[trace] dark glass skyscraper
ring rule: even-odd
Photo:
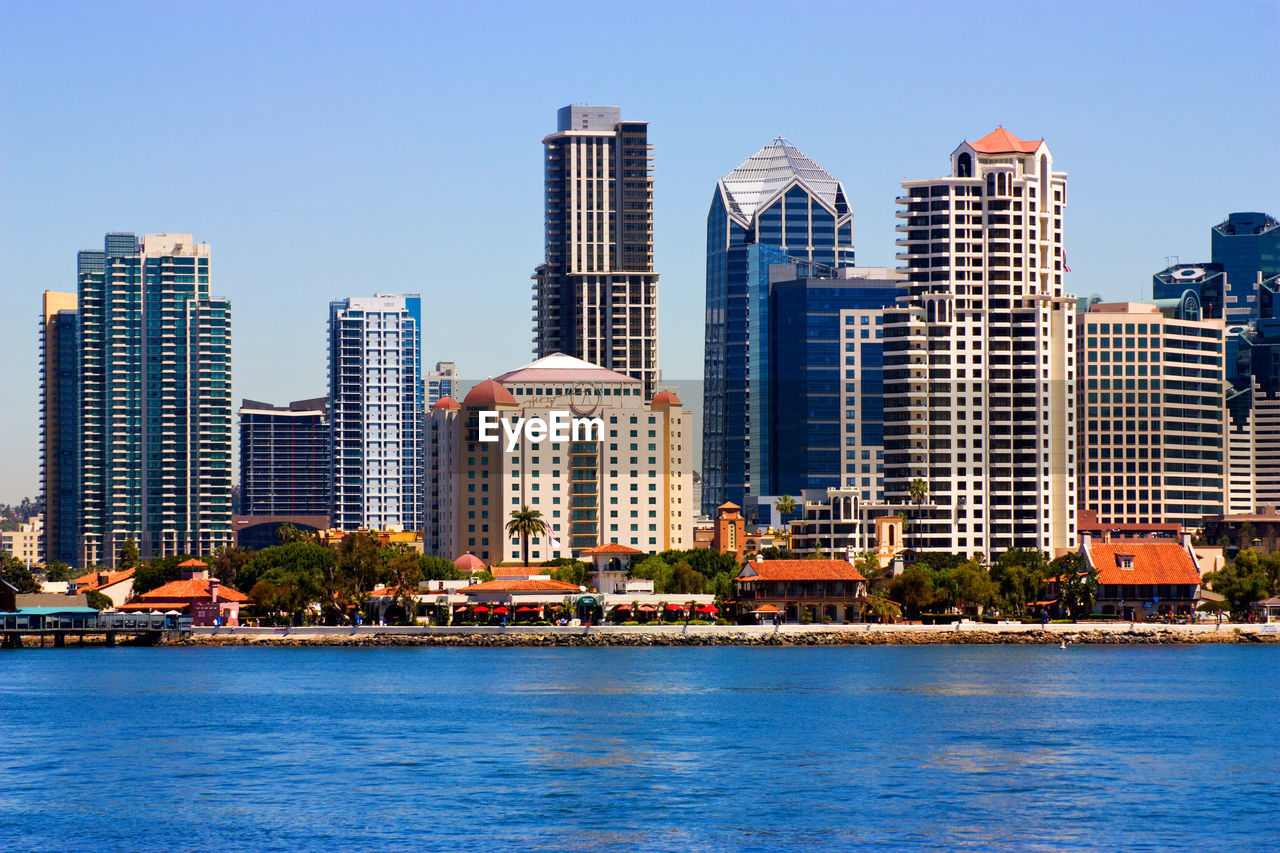
[[[231,542],[231,354],[229,302],[209,296],[209,244],[194,242],[191,234],[107,234],[104,251],[83,251],[78,255],[80,430],[79,563],[115,565],[126,539],[135,539],[143,558],[191,553],[204,556]]]
[[[44,551],[46,563],[56,561],[75,564],[80,560],[77,548],[79,505],[79,422],[78,318],[76,294],[45,291],[43,298],[41,333],[41,421],[42,511],[44,515]]]
[[[768,263],[791,259],[834,267],[853,265],[853,218],[842,184],[780,136],[758,151],[718,182],[708,216],[702,479],[702,512],[710,515],[725,500],[742,504],[752,477],[748,431],[749,411],[761,412],[764,401],[750,399],[749,342],[766,335],[762,311],[768,313]],[[751,254],[751,247],[776,247],[781,253],[774,255]],[[758,364],[767,363],[767,356],[758,349],[751,356]]]
[[[330,511],[330,483],[329,426],[327,416],[327,397],[293,402],[286,406],[277,406],[245,399],[239,411],[240,431],[240,474],[242,515],[288,515],[327,516]]]
[[[1211,254],[1213,263],[1221,266],[1226,275],[1226,319],[1228,324],[1247,321],[1259,315],[1258,290],[1260,282],[1280,274],[1280,223],[1268,214],[1257,212],[1238,212],[1229,214],[1227,220],[1213,227],[1211,231]]]
[[[539,358],[561,352],[642,380],[647,398],[655,393],[657,381],[657,275],[653,269],[653,192],[646,122],[622,121],[619,107],[572,105],[558,110],[556,132],[544,138],[545,198],[545,260],[534,273],[534,353]]]

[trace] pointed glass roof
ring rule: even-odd
[[[792,180],[799,179],[816,195],[833,209],[837,209],[837,195],[843,196],[839,181],[782,137],[776,137],[723,178],[720,183],[730,210],[744,220],[750,220],[761,207],[771,200]]]

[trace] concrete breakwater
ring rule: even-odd
[[[263,629],[202,629],[165,645],[198,646],[249,646],[260,645],[306,647],[538,647],[765,646],[1066,644],[1071,645],[1125,645],[1280,642],[1280,634],[1266,630],[1269,626],[1198,626],[1126,625],[1054,625],[1046,627],[1017,625],[966,625],[960,627],[904,626],[696,626],[553,628],[392,628],[388,627]]]

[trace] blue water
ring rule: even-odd
[[[785,847],[842,850],[858,845],[955,850],[1276,850],[1280,840],[1280,647],[1006,647],[571,649],[318,649],[246,648],[25,650],[0,654],[0,850],[305,850],[476,849],[775,850]]]

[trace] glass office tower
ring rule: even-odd
[[[80,515],[79,536],[80,565],[115,565],[126,539],[134,539],[143,558],[184,554],[208,555],[231,542],[232,440],[230,303],[209,296],[210,248],[187,234],[107,234],[104,250],[79,252]]]
[[[78,563],[79,469],[79,424],[78,317],[76,294],[46,291],[43,296],[41,333],[41,505],[44,518],[44,553],[46,562],[59,561],[73,565]]]
[[[330,474],[328,400],[324,397],[292,402],[285,407],[245,399],[239,411],[240,431],[240,456],[241,514],[248,516],[292,515],[305,516],[327,516],[330,510]]]
[[[767,282],[768,257],[750,254],[751,247],[775,247],[781,252],[771,260],[787,258],[834,267],[854,264],[853,219],[842,184],[780,136],[763,147],[718,182],[708,216],[707,248],[702,481],[702,512],[709,515],[725,500],[743,505],[751,475],[747,428],[749,407],[763,404],[749,400],[749,340],[762,334],[757,316],[757,329],[751,329],[750,279]],[[756,288],[756,301],[768,291]]]
[[[423,498],[422,482],[423,390],[421,371],[421,297],[416,294],[403,295],[379,294],[373,297],[347,299],[331,302],[329,324],[329,377],[330,387],[331,525],[341,530],[415,530],[421,527]]]
[[[1257,298],[1260,281],[1280,274],[1280,224],[1272,217],[1262,212],[1236,212],[1229,214],[1227,220],[1211,228],[1211,254],[1213,263],[1221,266],[1226,275],[1226,319],[1228,324],[1247,321],[1259,315]]]

